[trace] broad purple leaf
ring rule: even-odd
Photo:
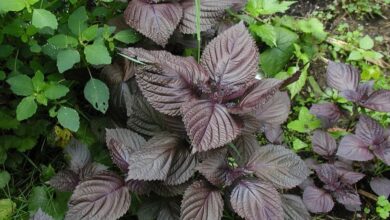
[[[106,143],[111,155],[113,161],[123,172],[127,172],[129,164],[128,163],[131,153],[142,148],[140,147],[147,142],[145,140],[143,137],[136,133],[127,129],[123,129],[117,128],[119,129],[106,129]]]
[[[390,194],[390,181],[388,178],[380,177],[376,177],[372,179],[371,178],[370,184],[369,182],[371,188],[376,194],[380,196],[381,195],[386,196],[384,197],[388,198]]]
[[[313,104],[311,108],[310,109],[310,113],[314,115],[322,121],[323,127],[327,128],[333,126],[339,119],[342,114],[342,113],[338,107],[338,106],[333,103],[324,103],[320,104]]]
[[[342,97],[343,97],[352,102],[359,103],[363,98],[363,96],[359,93],[357,91],[351,90],[345,90],[340,93]]]
[[[127,81],[132,77],[133,77],[136,71],[136,67],[134,63],[135,62],[131,62],[127,59],[123,59],[113,62],[113,64],[107,65],[102,69],[101,76],[108,85],[113,85],[120,84]]]
[[[208,44],[203,53],[201,62],[218,90],[222,90],[226,92],[236,91],[241,88],[245,88],[254,82],[253,80],[257,73],[259,62],[259,54],[255,42],[246,28],[243,22],[242,22],[230,28],[215,38]]]
[[[193,147],[193,152],[207,151],[208,150],[220,147],[230,142],[236,138],[239,133],[239,127],[235,120],[228,112],[226,108],[222,105],[205,100],[198,100],[185,104],[182,109],[183,115],[183,120],[189,137],[190,137]]]
[[[332,196],[325,191],[314,186],[309,186],[307,187],[306,187],[303,193],[303,201],[309,211],[313,213],[325,213],[329,212],[333,209],[334,205],[334,200],[333,202]]]
[[[360,75],[359,71],[355,68],[349,65],[341,63],[337,63],[332,61],[329,61],[327,69],[327,85],[341,92],[346,90],[350,90],[354,91],[357,89],[360,79]]]
[[[332,185],[338,182],[338,175],[337,170],[335,166],[331,164],[320,164],[322,165],[318,165],[315,170],[317,175],[322,182],[326,184]]]
[[[377,146],[375,147],[373,151],[374,154],[386,164],[389,166],[390,166],[390,140],[388,140]]]
[[[271,185],[263,182],[259,180],[247,180],[243,179],[234,188],[231,194],[230,199],[231,204],[234,211],[240,216],[248,220],[270,219],[277,220],[283,220],[283,212],[281,199],[276,189]]]
[[[322,156],[329,157],[334,155],[337,149],[337,145],[336,141],[331,135],[324,131],[318,130],[316,130],[313,135],[312,138],[312,145],[313,151]]]
[[[63,171],[59,171],[55,176],[50,179],[47,183],[54,188],[59,191],[69,191],[69,192],[74,190],[78,184],[80,180],[78,175],[72,171],[70,170],[61,170]]]
[[[309,177],[307,179],[302,182],[299,186],[300,189],[304,190],[305,188],[310,186],[315,187],[315,184],[313,179]]]
[[[255,114],[253,113],[250,114],[240,115],[239,118],[241,122],[243,125],[241,129],[241,133],[244,134],[251,134],[258,133],[262,128],[264,126],[261,121],[257,119]]]
[[[199,164],[196,168],[209,182],[216,186],[224,186],[226,182],[226,176],[230,169],[228,164],[227,157],[226,153],[224,154],[214,154],[210,156]]]
[[[76,173],[78,173],[80,169],[81,169],[87,165],[87,164],[92,162],[91,155],[89,150],[88,147],[77,140],[76,139],[72,139],[65,149],[65,154],[69,156],[70,158],[69,165],[70,169]]]
[[[251,134],[243,134],[239,136],[238,136],[233,142],[238,152],[237,152],[233,149],[229,149],[230,153],[236,160],[237,164],[242,165],[246,164],[250,158],[254,153],[260,146],[257,139],[255,135]],[[239,155],[236,154],[239,153]]]
[[[280,125],[275,125],[265,124],[264,127],[264,133],[266,138],[271,144],[275,144],[278,145],[282,144],[283,140],[283,130]]]
[[[180,115],[180,108],[184,103],[189,101],[195,97],[196,93],[196,85],[201,85],[205,83],[208,78],[205,72],[201,66],[197,64],[193,57],[184,57],[176,56],[164,51],[149,51],[139,48],[129,48],[122,50],[122,53],[148,63],[153,64],[140,68],[136,75],[137,82],[144,96],[155,109],[165,114],[176,116]]]
[[[175,135],[165,132],[155,136],[146,143],[140,150],[136,151],[130,155],[128,163],[129,164],[128,171],[128,175],[126,180],[165,180],[168,176],[172,163],[174,157],[177,149],[183,144],[181,140]]]
[[[376,145],[382,142],[383,142],[384,137],[384,130],[382,126],[376,121],[370,117],[369,116],[361,115],[359,119],[359,121],[356,127],[355,133],[357,137],[363,141],[368,145]]]
[[[337,172],[340,178],[341,182],[351,185],[356,183],[364,177],[366,176],[364,174],[340,168],[337,167]]]
[[[181,207],[181,220],[191,220],[195,219],[200,220],[210,220],[208,219],[218,220],[222,218],[223,207],[223,203],[222,196],[218,189],[209,186],[206,182],[202,181],[198,181],[193,183],[184,193],[182,202]]]
[[[283,212],[284,210],[284,220],[309,220],[312,218],[311,217],[304,204],[301,198],[301,197],[291,194],[283,194],[281,197]]]
[[[358,206],[361,205],[360,197],[359,196],[355,189],[351,187],[348,187],[348,188],[334,192],[333,195],[337,202],[338,202],[344,205],[354,206]]]
[[[152,183],[148,181],[136,180],[130,180],[125,182],[130,191],[131,192],[135,193],[139,195],[149,194],[151,190],[151,185]]]
[[[338,150],[336,155],[344,158],[349,160],[360,161],[366,161],[370,160],[374,158],[374,156],[369,149],[369,146],[365,143],[358,137],[355,135],[348,135],[344,137],[341,139]]]
[[[174,201],[167,200],[154,198],[143,202],[137,213],[138,219],[143,220],[150,220],[154,219],[159,220],[179,220],[180,218],[180,206]]]
[[[225,10],[233,5],[233,0],[201,0],[200,3],[200,31],[206,31],[210,29],[215,26],[225,13]],[[188,34],[192,34],[196,33],[196,11],[195,2],[191,0],[182,0],[182,6],[184,10],[182,20],[179,26],[179,30],[183,33]]]
[[[385,112],[390,112],[390,90],[378,90],[380,91],[376,91],[369,96],[368,99],[361,103],[360,104],[365,107],[376,111]]]
[[[274,185],[279,188],[291,188],[296,186],[303,182],[307,177],[309,175],[309,171],[305,163],[293,152],[280,145],[268,145],[259,148],[254,152],[252,156],[249,160],[245,168],[254,172],[257,177],[270,183]]]
[[[287,119],[290,111],[290,100],[286,92],[277,92],[270,100],[263,105],[262,105],[257,109],[255,110],[254,114],[255,116],[260,122],[275,125],[280,125],[284,123]]]
[[[79,184],[74,191],[69,202],[69,209],[66,215],[65,219],[69,220],[82,219],[117,219],[126,213],[130,206],[131,199],[130,196],[129,191],[123,179],[119,176],[111,172],[103,172]]]
[[[142,0],[132,0],[129,4],[127,8],[124,13],[125,19],[127,24],[155,42],[156,43],[164,47],[168,42],[169,37],[170,37],[176,28],[179,23],[183,13],[183,10],[178,3],[171,3],[173,2],[166,3],[152,4]]]
[[[43,211],[42,210],[40,207],[37,212],[32,216],[31,216],[30,220],[53,220],[53,218]]]
[[[186,147],[181,147],[181,148],[177,150],[173,158],[171,167],[170,168],[166,180],[165,178],[165,183],[168,185],[176,185],[181,184],[188,180],[195,172],[195,167],[197,163],[195,155],[191,154],[190,149]]]
[[[167,185],[161,182],[154,182],[151,187],[153,192],[154,192],[158,195],[162,196],[163,197],[172,197],[184,194],[185,190],[191,185],[191,181],[187,181],[187,182],[181,184],[172,186],[171,185]]]

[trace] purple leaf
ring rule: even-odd
[[[246,167],[249,170],[254,172],[256,176],[263,180],[267,181],[279,188],[291,188],[296,186],[303,182],[307,177],[309,175],[309,171],[307,167],[300,157],[290,150],[289,150],[282,146],[276,145],[268,145],[259,148],[254,152],[252,156],[249,160]]]
[[[241,133],[244,134],[250,134],[257,133],[262,129],[263,125],[261,121],[257,119],[255,114],[253,113],[250,114],[240,115],[239,118],[242,124]]]
[[[104,165],[96,162],[91,163],[87,164],[84,168],[80,170],[79,175],[80,180],[83,180],[93,176],[107,170],[109,168]]]
[[[65,219],[69,220],[80,219],[117,219],[126,213],[130,206],[131,198],[126,184],[121,177],[111,172],[103,172],[79,184],[74,191],[69,202],[69,209],[66,215]]]
[[[367,116],[363,115],[361,115],[359,119],[359,121],[356,127],[355,133],[357,137],[363,141],[368,145],[374,145],[383,142],[384,137],[384,130],[383,128],[378,122],[371,118]]]
[[[136,71],[136,67],[134,63],[129,61],[128,59],[120,59],[122,60],[118,60],[112,64],[104,66],[103,70],[102,68],[101,76],[104,80],[106,82],[110,85],[113,85],[120,84],[127,81],[134,76],[134,75]]]
[[[226,153],[224,154],[214,154],[210,156],[199,164],[196,169],[211,183],[216,186],[224,186],[226,182],[226,177],[229,170],[230,169],[228,164],[227,157]]]
[[[131,131],[127,129],[106,129],[106,140],[107,146],[110,152],[112,160],[123,172],[127,172],[129,164],[128,165],[129,158],[132,152],[140,149],[142,145],[146,143],[145,139],[141,136],[136,133]]]
[[[359,196],[357,192],[351,187],[346,188],[348,189],[340,190],[336,191],[333,195],[335,197],[336,201],[344,205],[354,206],[358,206],[361,205],[360,197]]]
[[[366,161],[370,160],[374,158],[374,155],[370,152],[369,147],[366,143],[363,142],[360,138],[355,135],[348,135],[344,137],[341,139],[338,150],[336,155],[344,158],[349,160],[360,161]]]
[[[126,180],[164,180],[167,178],[176,150],[181,145],[183,144],[181,140],[175,135],[167,133],[161,133],[155,136],[151,139],[139,150],[130,155],[128,162],[129,165],[128,170],[128,175]]]
[[[255,135],[249,134],[243,134],[239,136],[233,141],[233,142],[239,154],[238,156],[236,151],[232,149],[228,149],[230,150],[230,154],[236,159],[237,164],[242,165],[246,164],[250,158],[253,154],[260,146]]]
[[[342,114],[342,113],[338,107],[338,106],[333,103],[323,103],[321,104],[313,104],[311,108],[310,109],[310,113],[314,115],[322,121],[323,127],[328,128],[328,127],[332,127],[339,119]]]
[[[130,180],[125,182],[130,191],[139,195],[149,194],[151,190],[151,182],[139,180]]]
[[[127,8],[124,13],[125,19],[127,24],[155,42],[156,43],[164,47],[168,42],[169,37],[170,37],[176,28],[179,23],[183,13],[182,9],[178,3],[165,3],[153,4],[140,0],[132,0],[129,4]]]
[[[254,113],[256,118],[263,123],[265,123],[275,125],[280,125],[284,123],[287,119],[290,111],[290,100],[286,92],[277,92],[268,102],[256,109]]]
[[[264,127],[264,133],[266,137],[266,139],[272,144],[274,144],[278,145],[282,144],[283,140],[283,130],[280,125],[276,125],[265,124]]]
[[[290,194],[283,194],[281,197],[283,212],[284,210],[284,220],[309,220],[312,218],[311,217],[304,204],[301,198],[298,196]]]
[[[376,91],[369,96],[368,99],[361,103],[360,104],[365,107],[376,111],[385,112],[390,112],[390,90],[378,90],[380,91]]]
[[[177,149],[173,158],[171,167],[170,168],[166,180],[165,178],[165,183],[169,185],[176,185],[181,184],[188,180],[195,172],[195,167],[197,162],[195,156],[191,154],[189,148],[182,147],[179,149]]]
[[[142,203],[141,207],[139,208],[137,213],[138,219],[147,220],[155,219],[158,220],[179,220],[180,218],[180,206],[174,201],[173,201],[162,199],[153,198]]]
[[[218,220],[222,218],[223,207],[223,203],[222,196],[218,189],[209,186],[206,182],[202,181],[198,181],[193,183],[184,193],[182,202],[181,207],[181,220],[190,220],[194,219],[201,220],[207,220],[209,219]]]
[[[376,178],[372,178],[369,184],[370,184],[371,189],[378,195],[380,196],[381,195],[386,196],[384,197],[388,198],[390,194],[390,181],[388,178],[380,177],[374,177]]]
[[[231,194],[230,200],[233,210],[240,216],[248,220],[270,219],[279,220],[283,220],[283,212],[281,200],[279,194],[273,186],[258,180],[247,180],[243,179],[234,188]]]
[[[225,13],[225,9],[227,9],[233,5],[233,1],[229,0],[201,0],[200,3],[200,31],[206,31],[210,29],[215,26]],[[196,13],[195,2],[191,0],[182,0],[182,6],[184,10],[183,18],[179,26],[179,30],[183,33],[188,34],[192,34],[196,33]]]
[[[73,191],[78,184],[80,180],[77,174],[70,170],[61,170],[63,171],[59,171],[55,176],[50,179],[47,183],[54,188],[59,191]]]
[[[323,190],[313,186],[310,186],[306,187],[303,193],[303,201],[306,206],[310,212],[315,213],[325,213],[329,212],[333,209],[334,205],[334,200],[333,202],[332,196]]]
[[[246,28],[243,22],[242,22],[230,28],[212,40],[205,49],[202,55],[202,64],[215,84],[218,90],[228,91],[236,91],[241,88],[245,88],[253,83],[253,80],[257,73],[259,62],[259,54],[255,42]]]
[[[65,154],[69,156],[70,158],[69,165],[70,169],[76,173],[78,173],[81,169],[87,165],[87,164],[92,162],[91,156],[87,146],[75,139],[72,139],[65,149]]]
[[[336,152],[337,148],[337,144],[335,139],[326,132],[320,130],[316,130],[313,135],[312,138],[312,145],[313,151],[322,156],[329,157],[333,155]]]
[[[32,220],[53,220],[53,218],[43,211],[42,210],[40,207],[37,212],[29,219]]]
[[[355,68],[349,65],[341,63],[337,63],[332,61],[329,61],[327,69],[327,85],[341,92],[346,90],[350,90],[354,91],[357,89],[360,79],[360,75],[359,71]]]
[[[208,150],[220,147],[230,142],[236,138],[239,133],[239,127],[235,121],[224,106],[216,103],[213,103],[207,100],[198,100],[185,104],[182,109],[183,115],[183,120],[189,137],[190,137],[193,147],[193,152],[207,151]]]
[[[236,114],[243,114],[252,112],[259,108],[264,109],[264,105],[270,101],[278,90],[282,83],[282,81],[275,79],[265,79],[261,80],[257,80],[257,82],[245,91],[237,106],[228,109],[230,112]],[[252,77],[252,81],[254,81],[253,79]]]
[[[335,166],[330,164],[320,164],[322,165],[318,165],[315,170],[317,175],[322,182],[329,185],[332,185],[338,182],[338,176],[337,171]]]
[[[336,168],[337,170],[337,172],[340,178],[341,182],[351,185],[356,183],[360,180],[365,176],[364,174],[347,170],[340,168]]]
[[[353,90],[345,90],[341,92],[341,96],[352,102],[359,103],[363,98],[363,96],[359,93]]]
[[[383,161],[383,162],[389,166],[390,166],[390,140],[384,142],[378,146],[375,147],[373,151],[376,156]]]
[[[307,179],[302,182],[299,186],[300,189],[304,190],[305,188],[310,186],[315,187],[314,180],[312,178],[308,177]]]

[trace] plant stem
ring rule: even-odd
[[[377,201],[377,199],[378,199],[376,195],[373,194],[368,192],[361,189],[360,190],[359,188],[358,193],[366,197],[375,201]]]
[[[200,0],[193,0],[195,1],[195,5],[196,21],[196,26],[197,40],[198,48],[197,55],[197,59],[199,63],[200,59],[201,43],[200,25]]]

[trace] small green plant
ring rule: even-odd
[[[380,218],[384,219],[388,219],[390,215],[390,204],[389,200],[388,200],[383,196],[379,196],[376,205],[376,211]]]

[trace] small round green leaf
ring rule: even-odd
[[[48,87],[44,92],[45,97],[52,100],[58,99],[64,97],[69,91],[68,87],[65,86],[60,84],[52,84],[48,86]]]
[[[57,114],[57,117],[58,121],[63,127],[75,132],[79,129],[80,123],[80,119],[78,114],[77,111],[72,108],[62,106],[59,110]]]
[[[36,27],[40,29],[47,27],[52,28],[50,29],[56,30],[58,26],[58,23],[56,18],[54,14],[44,9],[34,9],[32,19],[32,24]]]
[[[62,73],[69,69],[71,69],[76,63],[80,62],[80,55],[78,51],[74,49],[66,49],[68,50],[63,50],[58,53],[57,56],[57,66],[60,73]]]
[[[107,49],[104,45],[98,44],[94,44],[90,45],[87,45],[84,50],[87,62],[94,65],[110,64],[111,62],[111,58],[109,53]]]
[[[8,199],[0,199],[0,219],[5,220],[11,219],[12,215],[16,208],[16,205],[12,200]]]
[[[37,107],[37,105],[33,96],[30,96],[23,98],[19,104],[18,105],[16,111],[17,120],[21,121],[29,118],[36,113]]]
[[[359,43],[359,47],[362,49],[369,50],[373,48],[374,44],[374,42],[370,36],[366,35],[366,36],[360,39]]]
[[[9,173],[6,171],[0,171],[0,189],[4,188],[9,182],[11,178]]]
[[[17,75],[8,79],[7,82],[11,87],[10,89],[14,94],[22,96],[28,96],[32,94],[33,94],[34,90],[33,84],[31,78],[25,75],[19,74],[21,75]]]
[[[84,89],[84,95],[86,99],[90,102],[95,109],[103,113],[104,113],[108,110],[109,91],[108,87],[101,81],[97,79],[91,78],[87,83]]]
[[[139,41],[141,39],[139,34],[133,30],[129,29],[127,30],[123,30],[119,32],[114,35],[114,39],[115,39],[121,42],[128,44],[135,43]]]

